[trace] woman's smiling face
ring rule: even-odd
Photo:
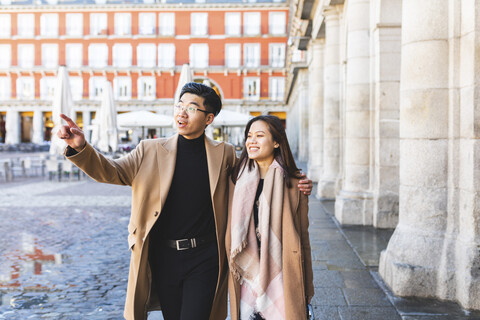
[[[258,162],[271,163],[274,158],[274,149],[278,147],[278,143],[275,142],[272,135],[266,122],[260,120],[252,123],[249,130],[245,145],[249,158]]]

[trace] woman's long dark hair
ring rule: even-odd
[[[251,119],[246,125],[244,139],[244,147],[236,166],[233,169],[231,176],[233,183],[236,183],[239,176],[248,165],[250,171],[253,167],[253,160],[249,159],[245,143],[248,137],[248,133],[252,124],[257,121],[262,121],[266,123],[272,136],[274,141],[278,143],[279,147],[274,149],[274,158],[282,168],[284,172],[284,177],[288,187],[291,187],[290,178],[300,178],[300,169],[297,168],[288,141],[285,130],[282,123],[278,117],[269,115],[261,115]]]

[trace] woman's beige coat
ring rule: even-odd
[[[282,222],[282,246],[283,274],[286,320],[301,320],[306,319],[306,296],[314,296],[311,252],[308,229],[309,224],[308,217],[308,197],[303,194],[297,187],[298,183],[298,179],[291,179],[291,188],[284,188],[284,206]],[[228,286],[230,302],[230,311],[232,320],[239,320],[240,285],[229,271],[228,278]],[[230,180],[229,185],[229,206],[227,230],[225,238],[226,250],[228,261],[230,261],[231,245],[231,211],[234,189],[234,185]]]
[[[131,257],[124,317],[129,320],[147,319],[147,311],[158,310],[160,306],[152,288],[151,273],[148,261],[148,237],[151,229],[160,215],[169,191],[174,173],[176,160],[178,134],[166,139],[144,140],[128,156],[115,160],[107,159],[88,145],[79,153],[68,158],[76,165],[96,181],[113,184],[128,185],[132,186],[132,204],[130,221],[128,227],[128,244],[131,251]],[[234,165],[236,157],[233,145],[214,141],[206,137],[205,141],[209,178],[219,252],[219,275],[216,292],[211,313],[210,320],[225,320],[227,313],[227,268],[224,244],[224,239],[227,219],[228,175],[229,169]]]

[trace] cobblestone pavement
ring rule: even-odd
[[[129,217],[130,195],[130,188],[100,184],[87,180],[72,182],[50,182],[41,178],[12,184],[0,184],[0,216],[2,220],[0,230],[0,319],[122,319],[128,272],[129,254],[127,242],[127,226]]]
[[[27,319],[122,319],[130,256],[127,243],[127,230],[130,208],[130,188],[97,183],[90,180],[53,182],[37,177],[16,180],[12,183],[0,183],[0,280],[0,319],[22,320]],[[392,230],[381,231],[366,227],[340,226],[332,216],[334,202],[320,201],[310,196],[310,234],[314,272],[315,295],[312,302],[317,320],[427,320],[480,319],[480,313],[466,312],[453,303],[415,299],[402,299],[394,297],[383,284],[377,273],[378,255],[388,242]],[[149,320],[162,320],[161,311],[149,314]]]

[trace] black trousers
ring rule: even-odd
[[[178,251],[172,248],[160,246],[155,246],[155,250],[150,252],[150,257],[149,257],[153,278],[162,309],[162,312],[165,320],[208,320],[209,318],[215,293],[219,271],[217,243],[215,241],[203,246],[182,251]]]

